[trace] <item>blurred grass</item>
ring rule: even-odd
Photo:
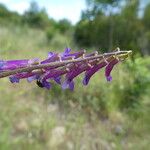
[[[82,84],[82,76],[76,79],[75,92],[64,91],[56,84],[50,91],[38,88],[34,82],[29,84],[24,80],[19,84],[10,84],[7,78],[1,79],[0,94],[0,150],[7,150],[11,149],[18,150],[34,149],[38,150],[53,149],[67,149],[84,150],[109,149],[120,150],[124,149],[135,150],[145,150],[149,147],[150,135],[149,133],[150,129],[149,125],[150,121],[149,116],[150,110],[149,108],[150,104],[149,100],[150,94],[150,74],[149,70],[150,58],[148,57],[142,58],[138,57],[133,61],[129,60],[121,64],[119,64],[113,72],[113,80],[111,83],[107,83],[104,78],[104,70],[102,70],[91,79],[90,83],[86,88]],[[74,47],[74,45],[69,37],[56,34],[51,41],[47,41],[45,33],[39,30],[30,29],[26,27],[0,27],[0,59],[12,59],[33,58],[35,57],[42,58],[46,57],[48,51],[53,50],[62,51],[67,46]]]

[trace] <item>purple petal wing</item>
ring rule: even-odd
[[[107,80],[107,81],[111,81],[112,79],[111,75],[110,75],[113,68],[119,61],[118,59],[114,59],[110,62],[109,62],[105,69],[105,76]]]
[[[55,77],[54,80],[57,84],[61,84],[61,77],[59,76],[57,77]]]
[[[89,81],[93,74],[94,74],[102,68],[108,64],[105,62],[103,62],[94,66],[90,69],[87,71],[86,70],[85,76],[83,80],[83,84],[86,85],[90,82]]]
[[[65,80],[62,85],[62,89],[66,89],[69,88],[69,84],[67,80]]]
[[[32,76],[28,77],[27,76],[27,80],[29,83],[32,82],[32,81],[37,79],[37,75]]]
[[[18,78],[15,76],[10,76],[9,79],[11,83],[19,83],[19,78]]]
[[[59,54],[54,54],[50,56],[49,55],[48,59],[45,60],[41,62],[41,64],[50,63],[51,62],[58,61],[60,59]]]
[[[74,89],[74,81],[72,80],[69,84],[69,88],[72,92]]]
[[[39,58],[33,58],[35,59],[30,59],[28,62],[29,65],[39,64],[40,61]]]
[[[50,58],[54,56],[56,54],[52,52],[49,52],[48,54],[48,58]]]
[[[51,83],[46,81],[45,79],[44,81],[43,79],[42,84],[46,89],[50,89],[51,87]]]
[[[4,70],[12,70],[22,67],[26,67],[28,65],[28,61],[30,60],[11,60],[9,61],[5,61],[3,62],[3,66],[1,66],[1,69]]]
[[[71,51],[71,49],[70,48],[66,48],[62,55],[63,56],[64,56],[70,53]]]

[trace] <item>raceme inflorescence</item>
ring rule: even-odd
[[[77,52],[71,52],[71,48],[66,48],[64,52],[63,53],[59,53],[49,52],[48,55],[47,59],[41,61],[41,60],[37,58],[33,59],[13,60],[0,60],[0,78],[7,77],[9,77],[10,82],[15,83],[19,83],[20,80],[26,78],[28,82],[33,82],[31,81],[35,80],[38,86],[43,88],[50,89],[52,84],[52,80],[58,84],[64,89],[70,88],[68,89],[72,90],[74,89],[74,81],[75,77],[76,77],[82,73],[84,73],[83,84],[83,85],[87,85],[88,84],[91,77],[102,68],[105,68],[105,76],[107,81],[112,81],[111,72],[114,66],[120,62],[121,62],[127,58],[132,52],[131,50],[127,51],[120,51],[119,47],[115,51],[107,53],[102,54],[98,54],[98,52],[97,51],[87,54],[85,50],[81,50]]]

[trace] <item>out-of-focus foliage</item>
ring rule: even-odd
[[[0,24],[3,25],[7,25],[7,26],[11,25],[15,25],[28,26],[32,28],[36,28],[42,30],[43,30],[46,32],[48,40],[50,40],[53,36],[56,33],[54,32],[59,32],[60,34],[64,34],[72,29],[72,25],[69,20],[65,19],[63,19],[59,21],[55,21],[54,19],[50,18],[49,17],[45,9],[40,7],[39,6],[35,1],[33,1],[30,3],[30,7],[25,11],[23,15],[18,14],[17,12],[13,12],[9,10],[2,4],[0,4]]]
[[[60,31],[62,34],[63,34],[70,30],[72,26],[71,25],[70,21],[67,20],[67,19],[63,19],[59,21],[57,27]]]
[[[150,42],[150,19],[149,10],[150,4],[147,4],[144,9],[141,10],[141,0],[131,0],[133,1],[125,0],[120,1],[108,0],[87,0],[87,9],[82,12],[81,19],[75,26],[72,26],[70,22],[66,19],[64,19],[57,21],[49,17],[45,9],[44,8],[40,8],[36,2],[31,2],[30,6],[23,15],[19,15],[18,13],[9,11],[4,5],[0,4],[0,24],[7,25],[15,24],[16,25],[27,26],[45,31],[45,33],[47,36],[47,42],[51,41],[55,36],[55,34],[59,34],[63,36],[64,34],[70,36],[74,35],[74,39],[77,46],[82,47],[90,47],[103,50],[101,51],[108,51],[117,47],[121,47],[123,49],[133,49],[134,51],[143,55],[149,54]]]
[[[72,33],[72,30],[73,28],[70,22],[70,21],[67,20],[67,19],[63,19],[58,22],[57,23],[55,22],[49,26],[46,30],[46,33],[48,41],[51,41],[52,39],[55,35],[55,34],[59,33],[58,34],[64,35]]]
[[[49,20],[48,15],[45,10],[46,9],[40,9],[37,3],[35,2],[31,2],[30,8],[24,13],[23,18],[22,16],[23,22],[24,22],[28,24],[33,27],[44,28],[48,26],[50,21]]]
[[[150,27],[150,4],[148,4],[145,9],[144,16],[143,17],[143,21],[147,29],[149,29]]]
[[[136,52],[140,53],[141,54],[149,54],[150,51],[148,50],[149,46],[149,33],[150,29],[149,22],[149,13],[149,5],[146,6],[145,10],[143,10],[144,15],[141,16],[141,12],[139,12],[140,2],[140,0],[126,1],[115,1],[116,4],[114,5],[113,1],[93,1],[91,0],[88,4],[87,10],[83,11],[81,20],[79,22],[76,26],[75,33],[75,39],[77,43],[81,46],[89,46],[97,48],[110,50],[111,49],[116,47],[117,46],[121,47],[125,49],[133,49],[135,53]],[[103,9],[97,9],[98,5],[100,8],[105,5],[107,8],[104,7]],[[141,39],[143,44],[140,43]],[[92,6],[95,5],[95,7]]]
[[[16,12],[12,12],[7,9],[3,4],[0,4],[0,24],[6,25],[6,24],[10,25],[11,24],[20,24],[21,23],[21,19],[20,15]]]

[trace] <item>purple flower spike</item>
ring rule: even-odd
[[[92,67],[92,68],[85,72],[85,76],[83,80],[83,83],[84,85],[88,85],[90,78],[98,71],[102,68],[106,66],[108,64],[106,62],[102,62],[102,63],[96,65]]]
[[[85,50],[78,51],[76,52],[71,52],[71,48],[66,48],[63,53],[61,53],[49,52],[47,58],[41,61],[37,58],[33,59],[11,60],[6,61],[4,60],[0,60],[0,78],[9,77],[11,83],[19,83],[20,80],[26,78],[29,83],[35,80],[38,86],[42,88],[50,89],[51,87],[51,80],[55,81],[54,83],[61,85],[63,89],[68,89],[73,90],[75,85],[74,80],[77,76],[85,72],[85,76],[83,80],[83,85],[88,85],[89,82],[92,76],[102,68],[105,67],[105,76],[107,80],[107,81],[111,81],[112,79],[111,75],[110,75],[113,68],[119,61],[122,61],[126,59],[132,52],[133,51],[116,51],[108,53],[100,54],[96,51],[86,55]],[[65,81],[62,83],[63,76],[65,76]]]
[[[107,81],[111,81],[112,79],[111,75],[110,75],[113,68],[119,61],[118,59],[114,59],[110,62],[109,62],[105,69],[105,74]]]

